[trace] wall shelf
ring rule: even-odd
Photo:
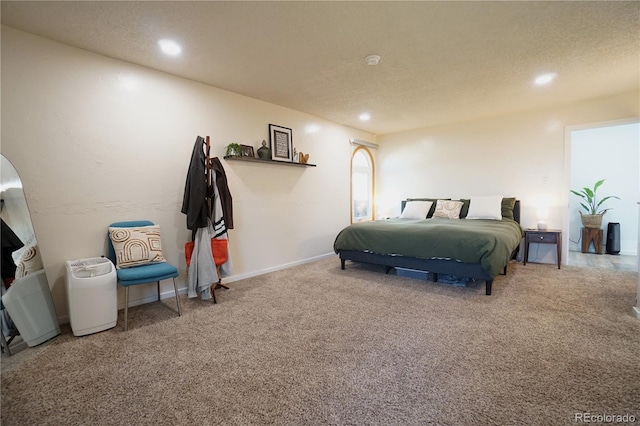
[[[263,159],[256,157],[247,157],[227,156],[222,157],[228,161],[235,161],[255,163],[259,163],[270,164],[291,166],[304,167],[316,167],[315,164],[304,163],[300,163],[284,161],[279,161],[267,159]]]

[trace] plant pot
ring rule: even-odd
[[[586,228],[600,229],[602,225],[603,215],[604,214],[589,215],[583,214],[580,212],[582,224]]]

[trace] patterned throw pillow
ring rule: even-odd
[[[109,227],[109,233],[114,249],[116,256],[116,267],[119,269],[148,264],[164,262],[165,260],[162,253],[160,231],[159,225],[135,227]]]
[[[464,203],[462,201],[448,200],[438,200],[436,206],[435,213],[434,211],[433,217],[447,218],[452,219],[459,219],[461,210]]]
[[[33,272],[43,269],[42,261],[36,245],[34,245],[25,249],[22,254],[17,264],[15,275],[15,279],[21,278]]]

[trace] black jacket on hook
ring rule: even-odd
[[[198,136],[195,142],[187,175],[185,189],[181,211],[182,213],[187,215],[186,221],[187,225],[187,229],[194,231],[199,228],[206,227],[208,215],[207,208],[207,185],[205,173],[205,155],[203,150],[204,138]]]
[[[215,173],[215,181],[220,198],[225,224],[227,229],[233,229],[233,218],[232,197],[229,189],[225,171],[218,157],[214,157],[211,161],[211,168]]]
[[[187,175],[181,212],[187,215],[187,228],[195,233],[198,228],[203,228],[208,226],[207,220],[211,217],[211,213],[208,209],[207,198],[212,196],[213,191],[209,190],[205,172],[206,162],[206,157],[203,148],[205,141],[203,137],[198,136],[195,142]],[[215,183],[219,193],[223,212],[224,219],[227,229],[233,229],[232,197],[229,189],[225,172],[219,159],[216,157],[211,160],[211,169],[215,174]]]

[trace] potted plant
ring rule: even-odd
[[[240,144],[236,143],[231,143],[226,146],[226,152],[225,156],[240,157],[242,156],[242,149]]]
[[[573,190],[569,190],[575,195],[582,198],[583,202],[580,203],[586,214],[580,211],[581,219],[582,223],[585,228],[594,228],[599,229],[602,224],[603,215],[611,208],[601,209],[601,205],[606,201],[610,199],[621,199],[616,196],[607,196],[598,201],[597,196],[597,189],[605,182],[605,178],[596,182],[593,188],[586,187],[579,191]]]

